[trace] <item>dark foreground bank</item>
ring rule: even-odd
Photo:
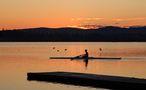
[[[125,77],[114,76],[102,75],[88,74],[82,73],[66,72],[46,72],[44,73],[27,73],[27,79],[30,81],[34,81],[32,80],[39,81],[51,82],[58,83],[69,84],[74,85],[87,86],[101,88],[99,87],[104,88],[110,89],[125,90],[123,89],[127,90],[131,90],[135,89],[139,90],[146,89],[146,79],[141,79]]]

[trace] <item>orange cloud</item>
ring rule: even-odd
[[[146,17],[138,17],[134,18],[116,18],[111,20],[119,22],[122,21],[133,21],[142,20],[146,20]]]

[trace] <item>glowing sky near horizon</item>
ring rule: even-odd
[[[0,0],[0,28],[8,28],[12,29],[17,28],[38,27],[58,27],[75,26],[86,25],[90,24],[105,25],[129,26],[136,25],[146,25],[146,0]]]

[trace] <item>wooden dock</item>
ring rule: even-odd
[[[120,90],[131,90],[135,89],[140,90],[146,90],[146,79],[141,79],[125,77],[114,76],[102,75],[88,74],[82,73],[66,72],[46,72],[42,73],[27,73],[27,79],[30,81],[34,80],[37,81],[41,81],[50,82],[59,83],[75,85],[86,86],[101,88],[113,89]]]

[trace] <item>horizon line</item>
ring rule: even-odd
[[[32,27],[20,28],[16,28],[12,29],[2,28],[0,31],[12,30],[16,30],[27,29],[37,29],[41,28],[52,29],[56,29],[69,28],[81,29],[85,30],[92,29],[97,29],[107,27],[115,27],[124,28],[137,27],[146,27],[146,25],[137,25],[127,26],[123,26],[109,25],[97,25],[97,27],[96,28],[88,27],[81,27],[83,26],[79,27],[74,27],[70,26],[62,27]],[[88,26],[88,25],[87,24],[87,26]],[[89,26],[90,26],[90,25],[89,24]]]

